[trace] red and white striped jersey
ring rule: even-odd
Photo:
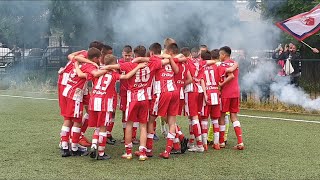
[[[211,105],[215,105],[219,104],[220,91],[219,90],[219,82],[220,78],[218,69],[217,65],[213,64],[215,65],[209,65],[204,67],[204,72],[201,79],[203,79],[205,82],[206,91],[208,98],[208,104]]]
[[[191,75],[193,80],[192,79],[192,83],[188,84],[185,88],[185,92],[197,92],[202,93],[203,91],[200,83],[200,79],[202,75],[203,71],[203,69],[206,65],[206,61],[204,61],[198,58],[194,58],[192,59],[188,59],[187,62],[189,69]]]
[[[161,68],[162,64],[160,60],[158,61],[151,61],[149,62],[147,67],[140,69],[139,69],[135,75],[128,79],[128,83],[127,100],[128,102],[137,101],[141,101],[148,100],[151,94],[147,92],[150,91],[151,84],[156,71],[156,70]],[[127,73],[133,70],[137,65],[137,63],[128,62],[119,64],[120,66],[120,70],[125,72],[126,73]]]
[[[63,92],[63,96],[64,96],[73,100],[82,102],[85,88],[88,80],[92,80],[93,78],[92,71],[97,70],[97,69],[94,65],[86,63],[84,63],[80,65],[79,66],[82,72],[87,74],[87,78],[79,78],[77,74],[75,68],[70,72],[70,76],[66,86]]]
[[[180,99],[184,99],[184,88],[187,75],[188,69],[189,69],[187,64],[186,64],[182,62],[178,62],[180,61],[176,58],[174,58],[174,60],[179,68],[179,72],[178,73],[174,75],[174,78],[176,86],[180,93],[179,92],[180,96]]]
[[[120,90],[119,95],[121,96],[125,96],[127,95],[128,85],[128,80],[124,79],[121,79],[120,82]],[[125,63],[126,61],[122,58],[118,60],[118,64]],[[125,71],[123,71],[120,73],[124,75],[125,73]]]
[[[59,72],[58,78],[58,82],[56,83],[63,85],[67,85],[67,83],[69,79],[70,72],[74,69],[74,62],[77,60],[73,59],[71,60],[69,60],[67,64],[66,64],[64,68],[62,68]],[[88,55],[87,51],[85,51],[80,54],[81,55],[85,58],[89,57],[88,56]]]
[[[174,79],[174,73],[170,64],[168,64],[163,66],[155,72],[155,78],[153,84],[153,93],[156,94],[167,92],[171,92],[177,90]],[[150,57],[150,61],[160,61],[161,63],[161,58],[160,58],[156,56],[152,56],[154,57]]]
[[[238,81],[239,72],[239,68],[237,68],[233,73],[234,77],[231,81],[224,85],[222,89],[221,90],[221,97],[224,98],[236,98],[240,97],[240,89]],[[220,82],[221,81],[223,82],[226,77],[227,79],[226,69],[234,65],[235,61],[231,59],[228,59],[221,63],[218,69],[219,69]]]
[[[118,81],[120,77],[120,74],[116,72],[112,71],[111,71],[102,76],[101,76],[95,80],[92,89],[92,94],[90,98],[89,105],[89,110],[94,111],[99,111],[114,112],[113,105],[113,101],[115,101],[116,100],[114,96],[115,92],[116,94],[115,87],[116,81]]]

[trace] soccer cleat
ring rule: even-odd
[[[244,144],[242,143],[238,144],[237,145],[233,147],[233,149],[238,150],[244,150]]]
[[[71,151],[71,155],[74,156],[83,156],[84,154],[84,152],[79,149],[76,151]]]
[[[115,145],[115,142],[113,140],[112,142],[110,138],[107,138],[107,142],[106,143],[110,145]]]
[[[209,145],[213,145],[213,141],[207,141],[208,146]]]
[[[145,161],[147,158],[146,153],[144,152],[140,152],[139,159],[139,161]]]
[[[195,145],[188,142],[187,146],[190,150],[191,149],[195,147]]]
[[[117,139],[113,138],[112,134],[111,136],[106,138],[110,139],[110,141],[114,142],[115,144],[116,140]]]
[[[91,142],[84,136],[81,136],[79,142],[79,143],[81,146],[90,147],[91,146]]]
[[[139,157],[140,155],[140,151],[136,151],[135,150],[134,155]]]
[[[153,139],[153,140],[158,141],[159,139],[159,138],[155,133]]]
[[[212,148],[216,150],[220,150],[221,149],[219,144],[215,144],[211,146],[213,147]]]
[[[204,147],[202,146],[195,146],[192,148],[188,149],[188,151],[193,152],[204,152]]]
[[[150,152],[146,152],[146,156],[149,157],[153,157],[153,152],[151,150]]]
[[[132,158],[132,154],[128,154],[126,153],[122,155],[121,158],[131,160]]]
[[[67,157],[71,156],[69,149],[61,149],[61,156],[63,157]]]
[[[139,140],[138,140],[135,138],[133,138],[132,141],[133,144],[139,144],[140,143]]]
[[[100,156],[98,155],[96,159],[99,160],[107,160],[111,158],[112,157],[106,154],[102,155],[104,156]]]
[[[97,149],[93,148],[92,148],[89,154],[90,158],[96,158],[97,156]]]
[[[173,149],[172,150],[170,154],[182,154],[181,150],[177,150]]]
[[[220,146],[220,148],[225,148],[226,147],[225,143],[221,143]]]
[[[204,150],[204,151],[208,151],[208,144],[203,144]]]
[[[180,142],[181,148],[181,152],[182,154],[185,153],[188,148],[188,141],[190,141],[186,138],[185,138]]]
[[[161,155],[158,155],[164,159],[168,159],[170,155],[167,151],[165,151],[159,154]]]

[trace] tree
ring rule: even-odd
[[[43,39],[48,35],[48,25],[47,21],[48,15],[48,2],[38,1],[1,1],[0,4],[0,41],[1,42],[10,46],[13,45],[32,47],[38,46],[39,47],[44,45]]]
[[[272,19],[275,23],[281,21],[282,21],[291,17],[298,14],[309,11],[318,4],[320,3],[320,0],[276,0],[278,1],[272,0],[263,0],[260,2],[255,1],[257,0],[249,0],[249,3],[248,8],[254,11],[259,10],[257,9],[261,10],[262,16],[263,18],[268,19]],[[290,35],[284,32],[283,32],[281,36],[282,36],[282,40],[286,43],[290,42],[294,42],[296,44],[300,44],[298,45],[304,49],[306,48],[301,46],[304,46],[296,40]],[[319,37],[320,33],[318,33],[306,39],[305,42],[306,42],[315,46],[320,47],[319,41]]]

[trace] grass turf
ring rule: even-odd
[[[0,179],[192,179],[196,178],[203,179],[316,179],[320,177],[320,157],[318,152],[320,139],[318,132],[320,124],[259,119],[240,117],[246,149],[242,151],[233,151],[232,146],[236,144],[236,140],[233,129],[230,128],[227,148],[219,151],[210,148],[208,152],[202,153],[188,153],[181,155],[173,155],[167,161],[156,156],[164,150],[165,142],[164,137],[155,143],[155,157],[143,162],[139,162],[136,157],[132,160],[125,160],[120,157],[124,150],[124,146],[119,142],[122,137],[122,130],[120,120],[120,113],[117,113],[116,123],[114,129],[113,136],[118,140],[115,146],[107,145],[106,152],[112,156],[112,160],[98,161],[85,157],[75,157],[61,158],[58,147],[60,129],[62,124],[62,119],[59,115],[58,102],[54,101],[0,97],[0,120],[1,124],[0,135],[0,144],[1,148],[0,159]],[[300,119],[320,121],[319,116],[267,112],[261,111],[243,110],[240,114]],[[24,94],[18,93],[14,95],[55,98],[55,95]],[[187,133],[187,122],[185,118],[178,118],[178,123],[182,126],[182,130]],[[92,130],[88,129],[87,136],[91,136]],[[0,94],[9,94],[2,91]],[[135,145],[134,150],[139,147]]]

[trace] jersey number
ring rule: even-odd
[[[141,69],[136,72],[136,76],[135,81],[137,83],[143,82],[147,82],[149,80],[150,76],[150,72],[151,72],[149,67],[144,67],[146,68]]]
[[[217,85],[216,82],[214,75],[214,70],[208,70],[204,71],[206,78],[206,85]]]
[[[101,88],[101,90],[104,91],[105,91],[111,82],[112,76],[109,74],[105,74],[104,76],[100,76],[98,80],[97,85],[96,84],[95,89],[97,89],[97,90]],[[102,87],[101,87],[102,81],[103,80],[104,80],[103,83]]]

